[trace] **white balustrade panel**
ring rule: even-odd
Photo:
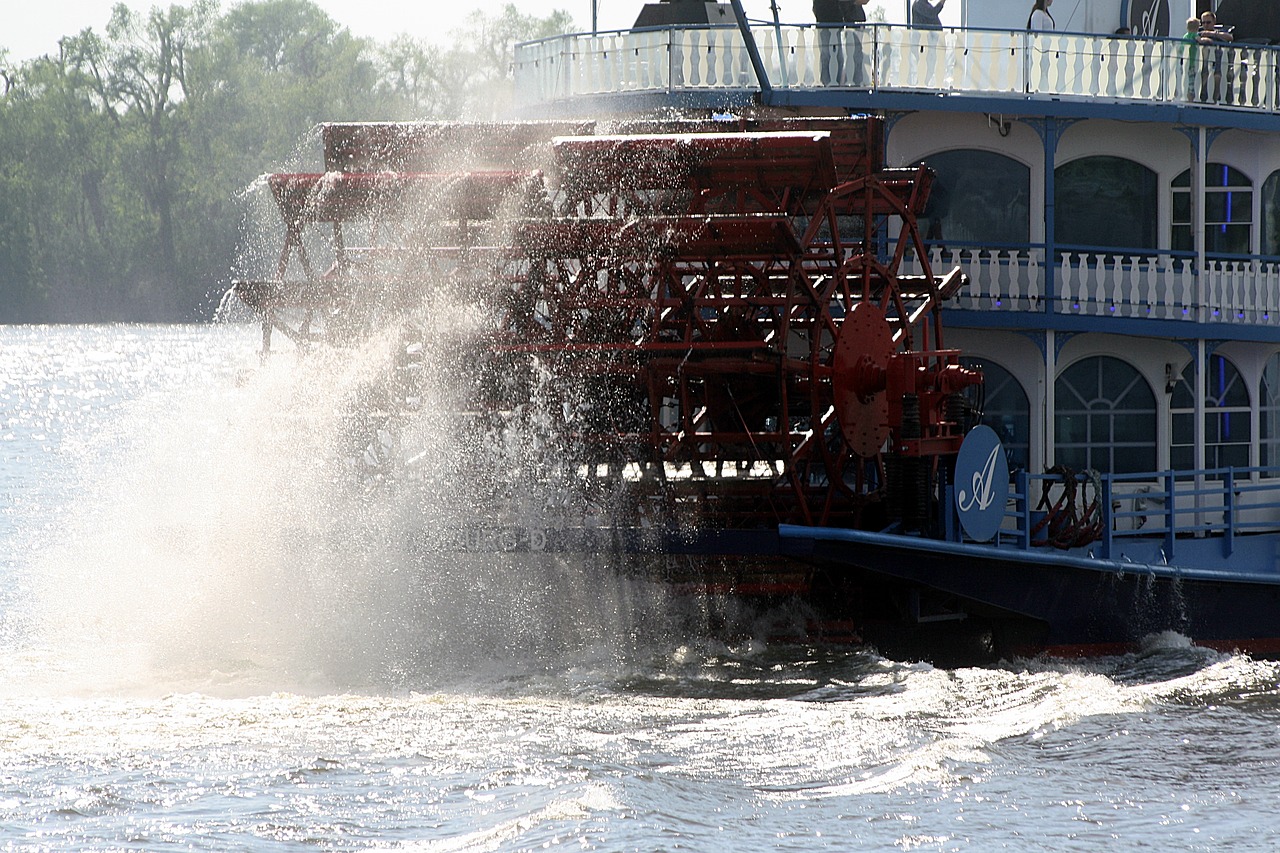
[[[1055,266],[1053,312],[1063,314],[1209,322],[1280,323],[1280,264],[1252,261],[1213,261],[1204,273],[1196,276],[1192,259],[1162,255],[1146,256],[1064,252]],[[966,310],[1003,311],[1042,310],[1046,291],[1043,248],[1029,252],[999,249],[930,247],[930,265],[937,275],[959,265],[969,278],[969,285],[948,306]],[[919,274],[922,268],[910,258],[904,262],[904,273]]]
[[[1042,309],[1044,288],[1043,251],[1019,252],[1012,250],[969,247],[955,249],[936,246],[930,248],[930,267],[937,276],[959,266],[967,276],[969,283],[947,306],[971,310],[998,310],[1021,311]],[[912,256],[903,261],[903,271],[908,274],[921,274],[923,268]]]
[[[774,89],[812,89],[826,87],[989,94],[999,93],[1152,102],[1210,101],[1227,108],[1272,111],[1280,109],[1280,59],[1275,48],[1245,45],[1196,49],[1178,39],[1155,39],[1015,31],[911,28],[899,25],[873,24],[847,28],[760,25],[751,29]],[[690,89],[756,89],[759,85],[736,26],[566,36],[517,46],[515,60],[516,91],[521,104],[531,105],[583,95]]]

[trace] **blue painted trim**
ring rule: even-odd
[[[1042,549],[1024,550],[968,543],[957,543],[898,534],[888,534],[837,528],[817,528],[780,524],[777,533],[784,541],[805,542],[828,541],[868,547],[893,549],[960,557],[967,559],[1032,565],[1061,567],[1106,574],[1140,574],[1172,579],[1276,585],[1280,587],[1280,573],[1264,573],[1226,569],[1198,568],[1117,561],[1073,556]],[[848,561],[856,566],[856,560]]]
[[[737,26],[743,38],[746,49],[760,88],[760,99],[766,104],[771,102],[773,88],[765,66],[742,5],[741,0],[730,0]]]
[[[1040,329],[1024,329],[1017,332],[1032,342],[1038,348],[1042,361],[1046,355],[1048,336],[1044,330]]]
[[[1064,331],[1054,335],[1054,357],[1055,363],[1061,358],[1061,354],[1067,343],[1080,333]]]
[[[1063,332],[1121,334],[1141,337],[1175,339],[1220,338],[1237,341],[1280,343],[1280,327],[1269,327],[1244,324],[1214,323],[1121,317],[1104,317],[1087,315],[1051,314],[1023,311],[981,311],[947,308],[942,311],[945,328],[1004,329],[1025,332],[1047,329]]]
[[[1057,258],[1057,252],[1055,243],[1056,227],[1056,150],[1062,131],[1059,127],[1056,117],[1047,117],[1043,122],[1042,142],[1043,146],[1043,221],[1046,258]],[[1042,268],[1044,279],[1044,300],[1042,310],[1046,315],[1055,312],[1057,267],[1057,263],[1046,263]]]
[[[681,110],[743,110],[758,107],[758,91],[753,90],[679,90],[606,94],[591,96],[578,96],[562,101],[540,103],[527,108],[516,107],[517,116],[525,119],[546,118],[587,119],[613,115],[633,115],[672,109]]]
[[[1056,151],[1057,144],[1070,126],[1085,119],[1077,117],[1043,116],[1022,116],[1017,119],[1032,129],[1042,141],[1046,148],[1052,147]]]
[[[1150,103],[1140,101],[1106,102],[1094,100],[1066,100],[1015,93],[1004,95],[974,95],[953,93],[839,89],[773,89],[770,100],[771,106],[836,108],[853,112],[883,111],[1000,113],[1011,119],[1019,117],[1105,119],[1276,132],[1280,132],[1280,113],[1249,112],[1206,105]],[[695,107],[686,100],[693,96],[719,103],[750,105],[759,102],[757,89],[728,89],[580,95],[562,101],[542,103],[520,112],[525,115],[544,115],[550,112],[567,117],[589,117],[604,111],[625,111],[637,108],[629,105],[641,97],[648,109]]]

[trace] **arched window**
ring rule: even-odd
[[[1263,185],[1261,199],[1261,253],[1265,255],[1280,255],[1280,170],[1268,176]]]
[[[1205,169],[1205,250],[1210,253],[1225,254],[1249,254],[1251,250],[1252,208],[1252,187],[1248,178],[1238,170],[1220,163],[1208,163]],[[1185,170],[1173,180],[1171,187],[1173,204],[1171,246],[1176,251],[1194,251],[1190,170]]]
[[[1156,467],[1156,410],[1154,392],[1134,367],[1114,357],[1096,356],[1076,362],[1061,373],[1055,384],[1055,462],[1076,470],[1092,468],[1104,473],[1129,473],[1154,471]]]
[[[1027,469],[1029,462],[1030,410],[1027,394],[1015,377],[1000,365],[977,358],[961,357],[962,366],[980,369],[984,375],[983,392],[983,414],[982,423],[992,428],[1000,438],[1006,454],[1010,470]]]
[[[927,240],[944,240],[992,245],[1011,244],[1024,245],[1030,241],[1030,170],[1028,166],[1001,154],[974,149],[957,149],[930,154],[926,160],[936,176],[920,226]]]
[[[1055,169],[1055,240],[1059,245],[1152,249],[1158,248],[1158,186],[1156,172],[1134,161],[1114,156],[1093,156],[1074,160]]]
[[[1205,429],[1205,468],[1245,467],[1249,466],[1249,450],[1251,439],[1249,394],[1242,377],[1232,362],[1218,355],[1210,355],[1208,361],[1205,383],[1206,392],[1204,417]],[[1174,388],[1171,399],[1172,435],[1170,465],[1174,470],[1195,468],[1194,447],[1194,407],[1195,393],[1194,362],[1190,362],[1184,369]]]
[[[1266,365],[1261,380],[1259,403],[1260,413],[1260,466],[1280,466],[1280,353],[1271,356]]]

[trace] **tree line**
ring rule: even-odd
[[[231,277],[248,229],[246,191],[260,173],[284,168],[309,129],[323,121],[496,118],[509,106],[511,57],[514,43],[570,30],[572,21],[563,11],[544,18],[522,15],[512,3],[494,17],[475,12],[447,48],[403,34],[387,44],[356,37],[308,0],[257,0],[221,9],[217,0],[197,0],[140,13],[117,3],[103,32],[88,28],[60,39],[56,53],[15,64],[0,50],[0,323],[206,320]],[[314,171],[317,163],[293,164]]]

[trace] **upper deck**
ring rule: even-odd
[[[890,145],[895,162],[931,161],[946,139],[951,147],[1002,151],[1030,168],[1031,218],[1026,243],[951,239],[929,242],[935,268],[965,267],[973,283],[948,309],[961,325],[1109,330],[1128,334],[1227,337],[1280,341],[1280,257],[1266,234],[1273,219],[1263,181],[1280,171],[1280,147],[1267,142],[1267,154],[1232,164],[1230,149],[1259,150],[1260,134],[1280,133],[1280,51],[1273,47],[1245,44],[1216,48],[1172,39],[962,28],[926,30],[892,23],[850,27],[751,26],[766,80],[760,80],[738,27],[679,27],[557,37],[518,46],[516,56],[517,101],[526,115],[600,118],[662,109],[719,110],[749,114],[772,106],[790,113],[877,113],[887,117],[897,143]],[[1081,152],[1137,159],[1159,176],[1151,188],[1152,241],[1138,245],[1079,245],[1056,236],[1052,208],[1054,170]],[[1254,187],[1231,197],[1252,206],[1250,247],[1223,255],[1206,239],[1203,201],[1198,225],[1176,226],[1177,176],[1194,161],[1223,161],[1253,175]],[[946,117],[998,115],[1002,138],[962,141]],[[1020,119],[1040,136],[1039,157],[1008,136],[1008,119]],[[1067,148],[1058,144],[1069,126],[1075,138],[1092,132],[1094,144]],[[1241,131],[1249,139],[1225,146],[1225,131]],[[1179,226],[1195,233],[1180,245],[1170,235]],[[899,120],[911,114],[937,116],[932,124]],[[1123,143],[1115,140],[1120,122],[1130,130]],[[901,136],[908,124],[916,138]]]
[[[895,24],[868,24],[855,27],[756,24],[750,28],[768,79],[757,76],[741,31],[735,26],[675,27],[592,34],[569,34],[517,45],[515,56],[516,103],[526,115],[601,115],[661,106],[726,107],[753,105],[871,109],[937,109],[1089,117],[1123,116],[1142,120],[1280,130],[1279,49],[1264,45],[1193,46],[1179,39],[961,28],[927,29]],[[1219,79],[1214,91],[1207,93],[1198,81],[1208,67]]]

